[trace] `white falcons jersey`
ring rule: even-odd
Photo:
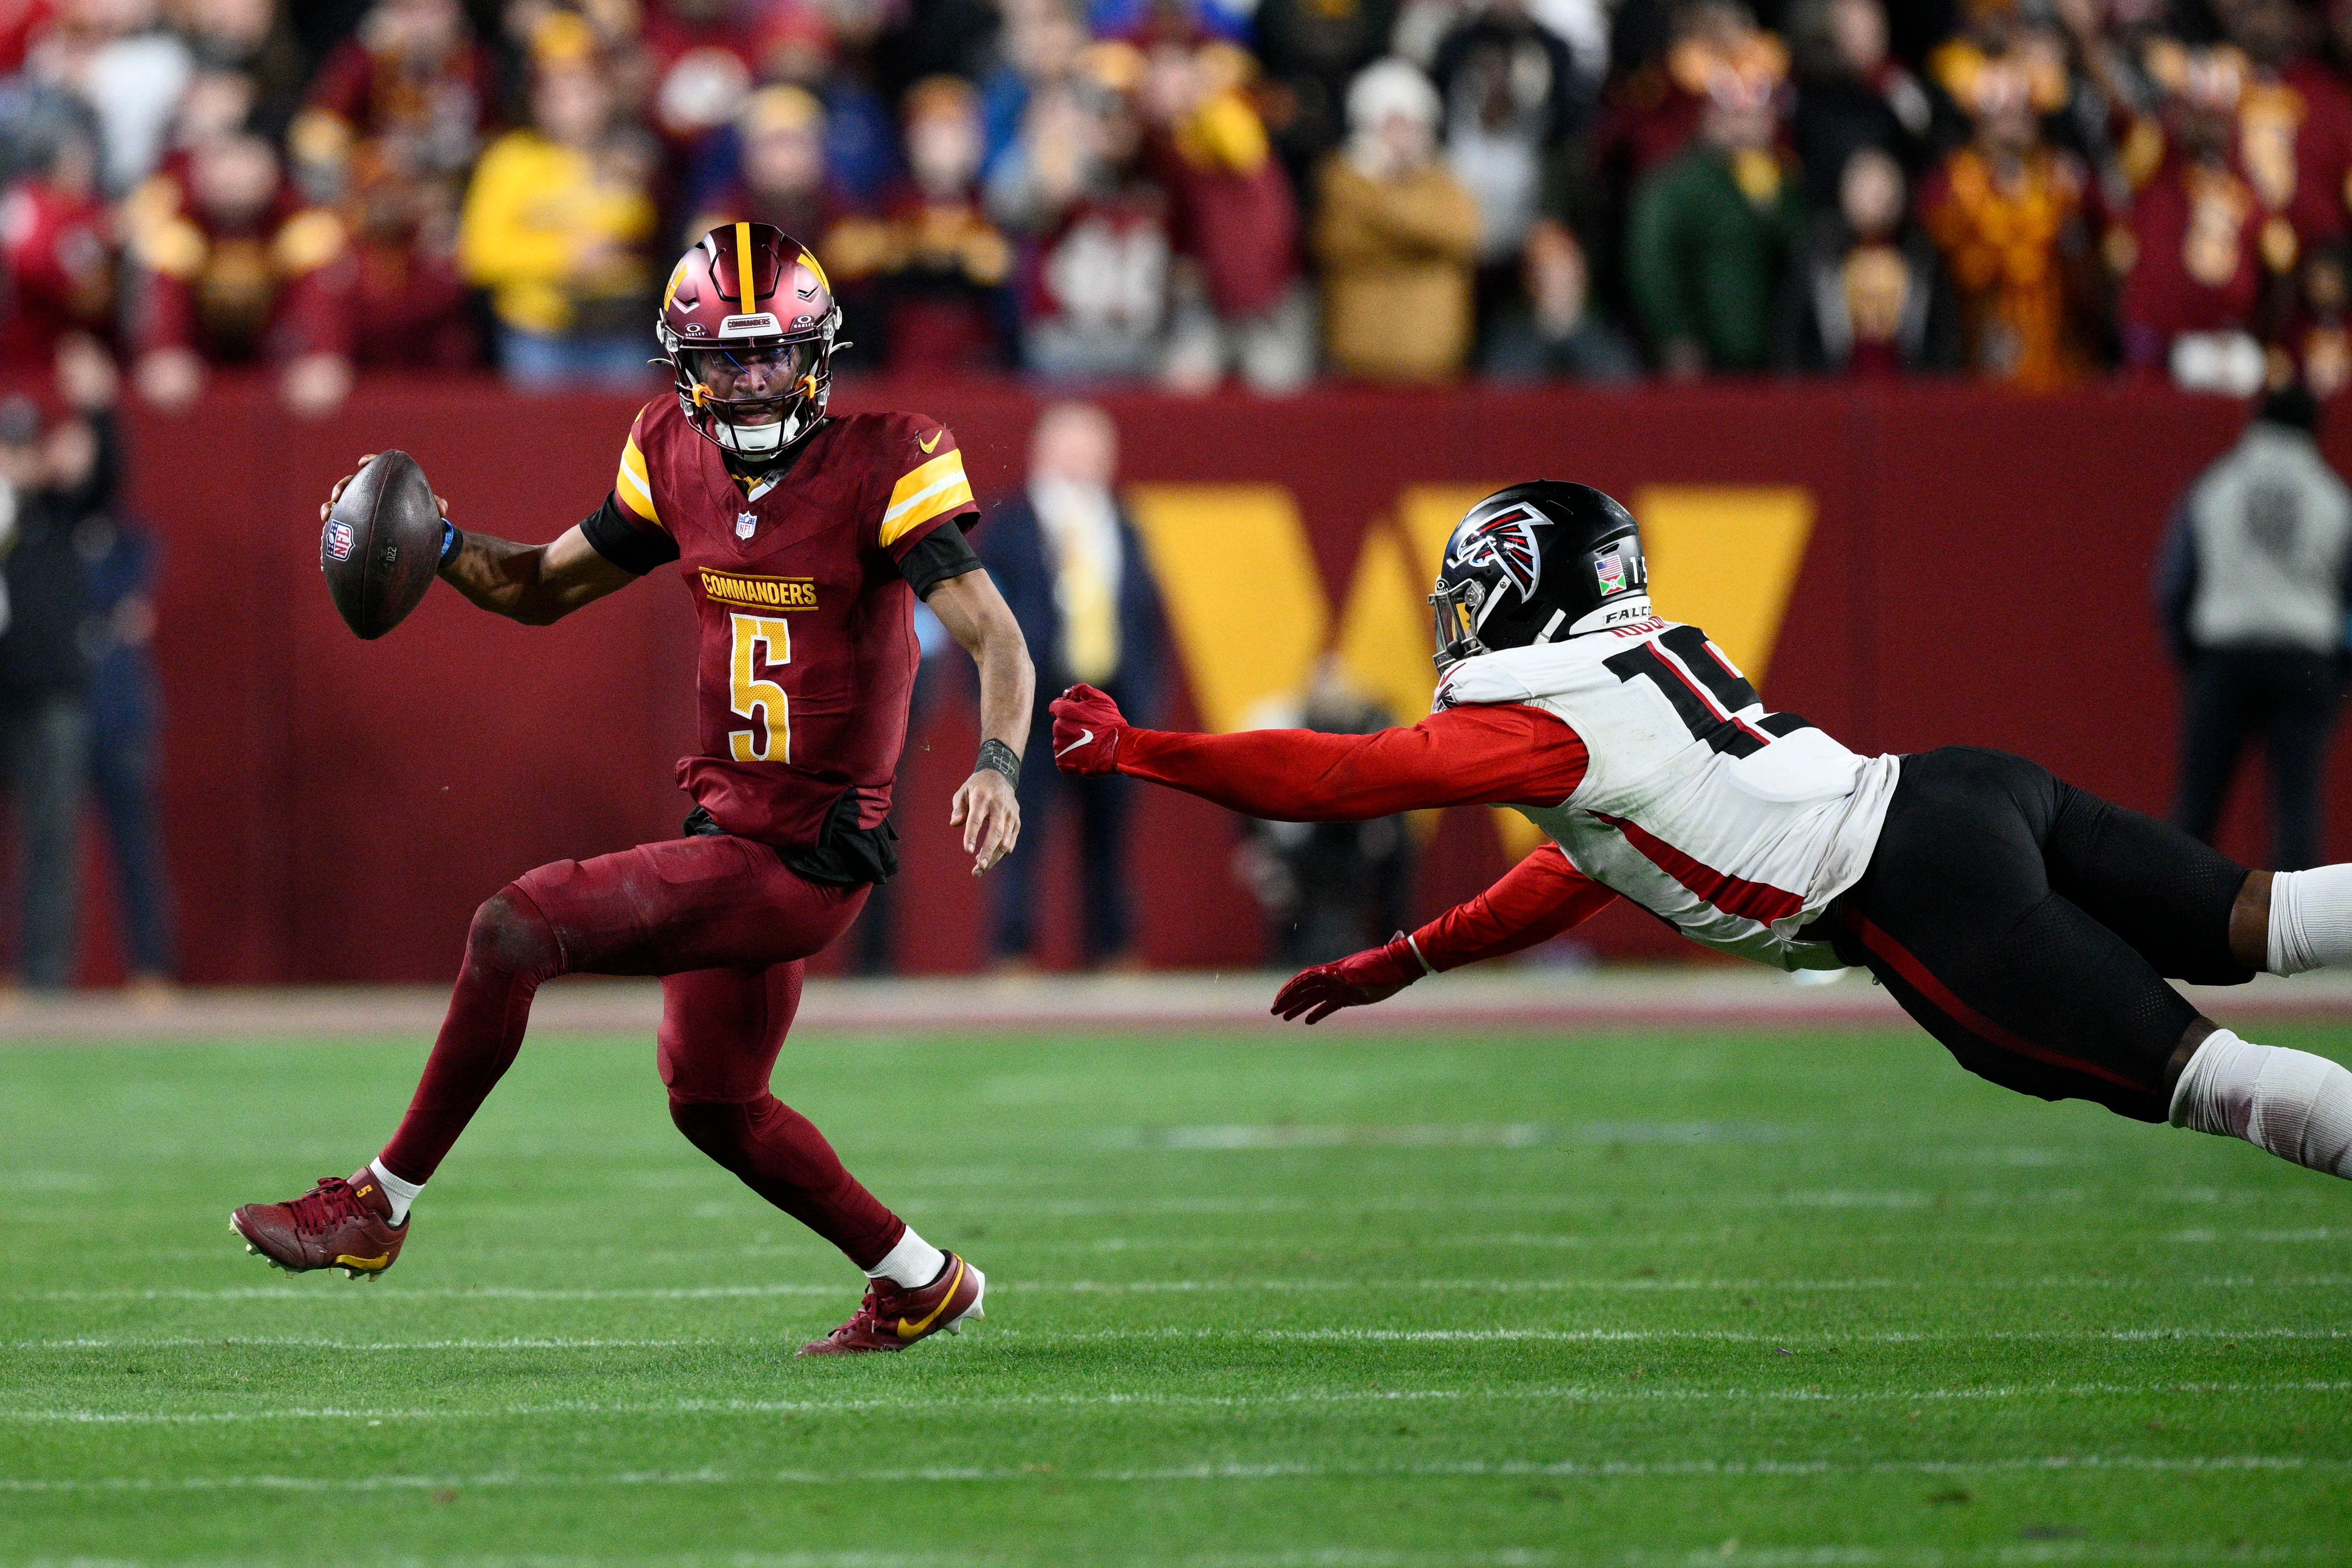
[[[1662,918],[1698,944],[1790,969],[1838,967],[1825,942],[1797,941],[1797,933],[1865,872],[1897,778],[1896,756],[1860,757],[1800,718],[1767,713],[1749,682],[1698,628],[1652,617],[1566,639],[1468,658],[1453,667],[1440,685],[1436,707],[1507,703],[1529,705],[1559,716],[1586,744],[1590,769],[1570,799],[1554,807],[1516,807],[1551,837],[1579,871]]]

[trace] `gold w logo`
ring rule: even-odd
[[[1430,618],[1424,601],[1445,542],[1470,505],[1500,487],[1411,486],[1365,531],[1333,632],[1331,605],[1292,493],[1275,485],[1137,485],[1126,496],[1158,579],[1179,656],[1205,727],[1222,731],[1242,729],[1274,704],[1290,705],[1310,686],[1327,652],[1354,683],[1381,700],[1402,723],[1427,714],[1434,686]],[[1663,616],[1700,626],[1761,688],[1816,514],[1811,492],[1795,487],[1651,486],[1634,494],[1656,607]],[[1515,812],[1497,813],[1507,846],[1523,854],[1536,831]]]

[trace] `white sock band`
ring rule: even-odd
[[[370,1163],[369,1169],[380,1183],[393,1207],[392,1222],[396,1226],[405,1222],[412,1203],[422,1191],[425,1184],[407,1182],[389,1173],[379,1159]]]
[[[2298,872],[2275,872],[2272,879],[2266,966],[2272,973],[2286,976],[2321,967],[2352,965],[2352,864],[2337,864]]]
[[[2238,1137],[2293,1163],[2352,1179],[2352,1072],[2332,1060],[2308,1053],[2244,1041],[2228,1030],[2216,1030],[2198,1049],[2181,1076],[2170,1106],[2173,1124],[2201,1131]]]
[[[946,1266],[945,1253],[925,1241],[909,1226],[899,1242],[877,1264],[864,1270],[869,1279],[888,1279],[903,1288],[919,1288],[930,1284]]]

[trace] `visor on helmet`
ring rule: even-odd
[[[780,423],[789,400],[806,392],[803,383],[814,370],[822,346],[816,339],[804,339],[757,346],[704,345],[681,346],[677,352],[678,366],[688,384],[700,389],[700,402],[723,406],[729,422],[739,424]]]

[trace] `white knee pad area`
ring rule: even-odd
[[[2352,1071],[2327,1058],[2304,1052],[2248,1042],[2227,1030],[2215,1030],[2198,1049],[2179,1079],[2170,1108],[2172,1123],[2197,1131],[2242,1138],[2294,1163],[2352,1179]]]
[[[2272,883],[2268,934],[2268,970],[2287,976],[2320,967],[2352,965],[2352,864],[2337,864],[2298,872],[2274,872]]]

